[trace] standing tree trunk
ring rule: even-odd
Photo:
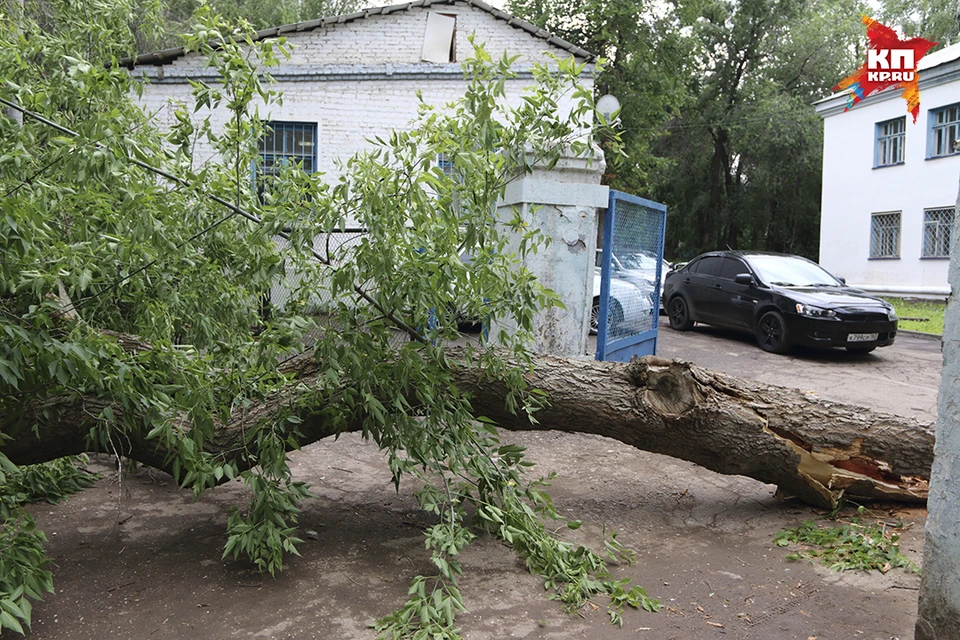
[[[960,186],[959,184],[955,211],[949,277],[952,293],[948,301],[944,319],[943,352],[944,361],[938,400],[937,434],[938,438],[932,472],[933,486],[925,531],[923,570],[915,632],[915,640],[947,640],[960,637],[960,544],[956,535],[960,524],[960,505],[956,500],[956,487],[960,479],[960,467],[957,463],[957,457],[960,452],[960,390],[956,383],[960,370],[960,301],[957,296],[960,285]],[[960,138],[954,142],[954,148],[960,150]],[[960,22],[960,2],[957,3],[957,17]]]

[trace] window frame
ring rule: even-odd
[[[956,211],[954,206],[924,208],[923,230],[921,242],[921,259],[949,259],[951,246],[953,241],[953,230],[956,220]],[[935,234],[934,245],[943,246],[942,235],[946,235],[945,253],[928,253],[928,229],[932,224],[936,228]],[[933,221],[929,219],[930,214],[943,214],[949,212],[950,220],[945,223],[941,220]]]
[[[902,211],[887,211],[883,212],[871,212],[869,244],[868,251],[869,252],[868,259],[872,260],[895,259],[900,259],[901,247]],[[894,230],[895,233],[893,245],[893,253],[875,254],[875,248],[878,243],[874,242],[877,231],[876,225],[879,218],[889,216],[896,216],[896,227],[891,226],[886,229],[880,229],[881,232],[885,231]]]
[[[264,134],[258,142],[258,154],[254,171],[256,177],[263,169],[268,154],[273,156],[274,162],[270,167],[277,167],[276,158],[281,157],[285,159],[294,159],[304,165],[303,160],[309,157],[312,166],[305,172],[310,173],[317,173],[318,157],[318,144],[319,126],[317,122],[276,120],[266,120],[262,122],[265,129]],[[296,130],[303,131],[310,130],[312,134],[312,154],[288,152],[284,150],[278,153],[275,144],[272,152],[267,151],[264,146],[268,133],[268,129],[272,132],[276,140],[278,131]],[[284,148],[286,145],[286,136],[281,136]],[[276,173],[272,169],[269,173]]]
[[[720,255],[708,255],[704,256],[701,256],[698,262],[696,275],[706,277],[719,278],[723,263],[724,256]],[[720,261],[716,269],[716,273],[709,273],[701,272],[699,269],[705,265],[709,267],[712,264],[706,261],[711,260],[715,260],[713,259]]]
[[[933,109],[928,110],[928,134],[927,159],[935,159],[960,155],[960,151],[953,148],[953,141],[960,138],[960,101]],[[946,135],[946,153],[937,153],[937,131],[943,129],[947,135],[952,127],[954,133],[952,137]],[[940,123],[936,122],[938,114],[947,112],[954,109],[955,119]]]
[[[722,279],[730,281],[734,281],[737,275],[745,273],[751,273],[750,269],[746,263],[740,258],[732,256],[724,256],[723,264],[721,266],[719,277]],[[723,273],[730,271],[726,268],[728,263],[739,263],[743,268],[736,271],[733,275],[733,277],[729,277]]]
[[[875,141],[874,168],[880,168],[905,164],[905,143],[906,125],[905,116],[900,117],[876,123],[875,128]],[[889,151],[890,143],[896,140],[898,143],[898,158],[894,161],[884,161],[885,152]],[[899,124],[899,131],[892,133],[884,129],[895,123]]]

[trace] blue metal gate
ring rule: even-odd
[[[659,319],[661,285],[664,274],[662,268],[666,213],[665,205],[611,189],[608,207],[602,217],[602,248],[598,250],[599,263],[595,280],[600,279],[599,301],[595,304],[591,321],[597,332],[596,360],[630,361],[631,357],[655,354]]]

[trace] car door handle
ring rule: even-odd
[[[690,278],[687,278],[684,280],[684,284],[690,284],[691,280]]]
[[[722,285],[720,284],[716,284],[715,287],[717,290],[721,290],[722,289]]]

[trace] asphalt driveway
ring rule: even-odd
[[[665,317],[661,317],[657,354],[663,357],[689,360],[707,368],[743,378],[811,391],[825,398],[867,406],[871,408],[926,421],[935,421],[942,357],[939,340],[900,334],[893,345],[880,348],[869,354],[853,354],[841,349],[827,349],[821,350],[798,348],[788,355],[778,355],[761,351],[752,335],[697,324],[692,331],[679,332],[670,328]]]

